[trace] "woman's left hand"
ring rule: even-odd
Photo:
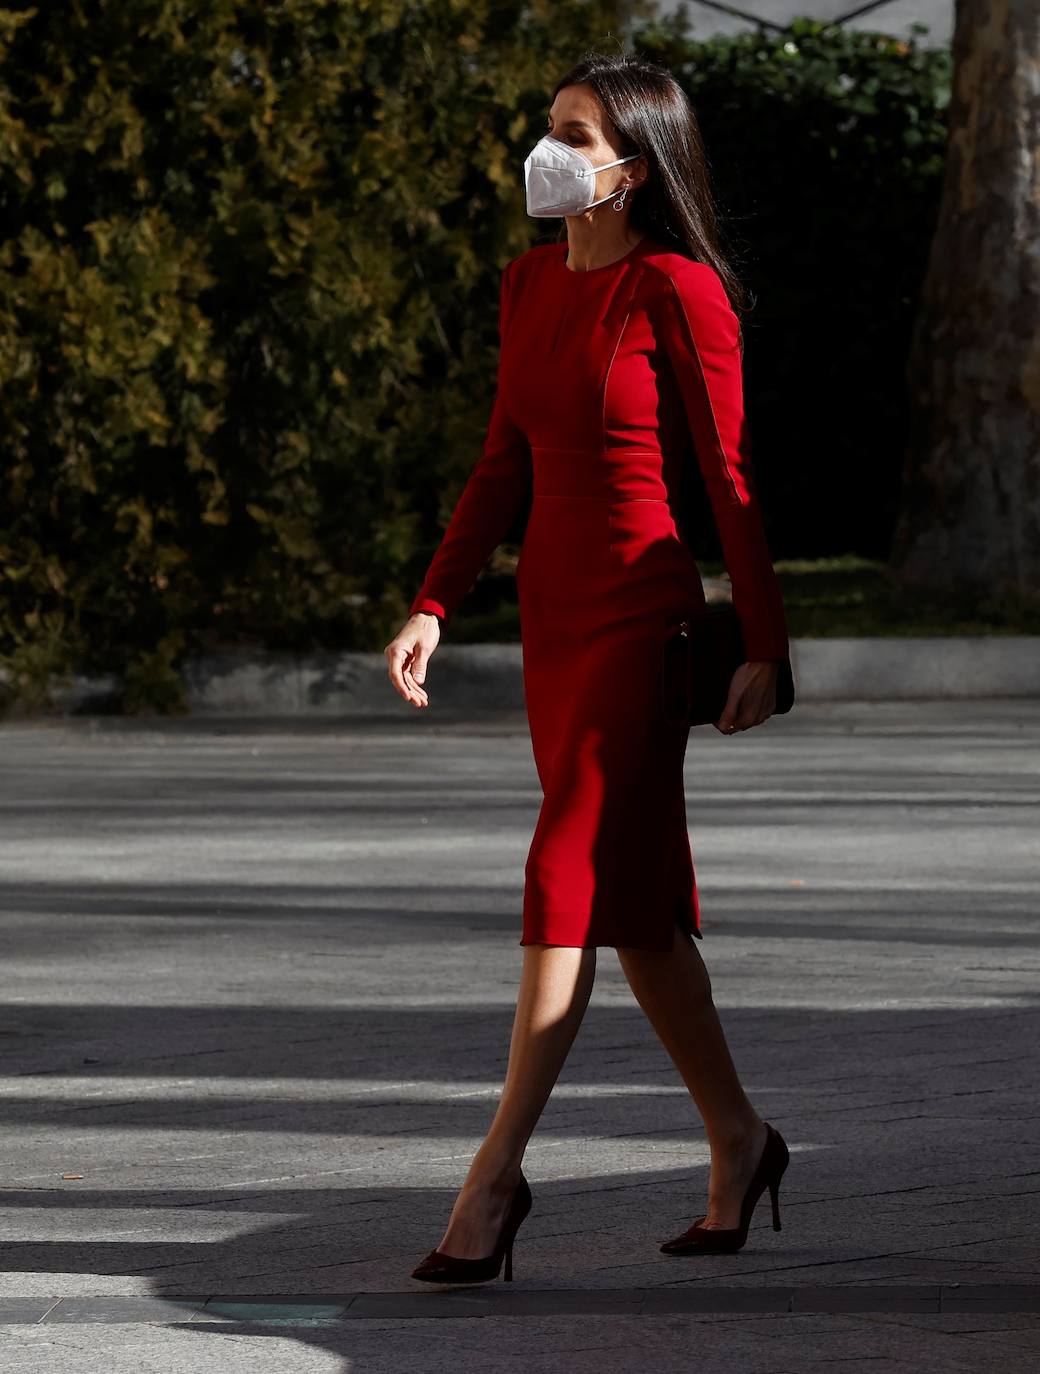
[[[772,661],[744,662],[737,668],[732,677],[726,705],[714,728],[727,735],[761,724],[774,712],[776,697],[776,685],[780,664]]]

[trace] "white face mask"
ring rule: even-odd
[[[594,167],[587,157],[573,146],[547,135],[538,141],[524,161],[527,213],[534,217],[554,217],[578,214],[615,196],[617,191],[594,201],[595,173],[641,156],[634,154]]]

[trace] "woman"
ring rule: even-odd
[[[704,1121],[712,1155],[706,1214],[660,1249],[672,1254],[739,1249],[758,1198],[769,1187],[778,1231],[777,1186],[789,1156],[781,1136],[755,1112],[736,1074],[697,945],[700,915],[687,827],[682,773],[688,728],[663,710],[664,644],[676,622],[705,605],[700,572],[675,523],[685,466],[697,461],[719,530],[748,658],[735,673],[718,730],[727,735],[762,724],[774,710],[778,666],[789,654],[784,609],[754,489],[743,413],[739,327],[729,299],[740,291],[718,248],[708,177],[695,114],[671,74],[636,57],[592,57],[567,73],[555,88],[546,133],[524,162],[528,213],[564,218],[567,236],[532,248],[507,264],[502,275],[498,388],[484,445],[403,627],[384,651],[395,690],[418,708],[426,707],[425,670],[446,623],[529,496],[531,506],[517,572],[526,707],[543,800],[525,868],[521,979],[505,1084],[493,1123],[469,1170],[441,1241],[412,1274],[433,1282],[471,1281],[512,1275],[512,1240],[532,1201],[521,1159],[582,1019],[593,985],[597,947],[613,945],[633,992],[676,1065]]]

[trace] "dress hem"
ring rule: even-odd
[[[669,945],[658,942],[643,942],[632,939],[612,939],[602,938],[578,943],[573,940],[556,940],[523,934],[517,943],[521,946],[539,944],[553,947],[586,949],[591,948],[633,948],[666,952],[674,948],[675,931],[686,938],[703,940],[703,933],[695,923],[683,924],[677,917],[672,928],[672,941]],[[566,920],[587,920],[586,913],[553,912],[553,917],[561,917]]]

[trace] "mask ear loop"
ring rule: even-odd
[[[588,171],[583,171],[577,174],[581,176],[594,175],[600,171],[605,170],[633,159],[637,158],[642,155],[638,153],[620,158],[597,167],[593,167],[590,162]],[[585,154],[580,154],[583,158]]]
[[[594,169],[592,174],[638,157],[642,154],[637,153],[617,160]],[[585,209],[590,209],[611,199],[617,194],[616,190],[603,197],[590,203]],[[627,193],[627,186],[621,194],[620,204],[615,204],[615,209],[623,208],[624,197]],[[580,175],[587,175],[585,172]]]

